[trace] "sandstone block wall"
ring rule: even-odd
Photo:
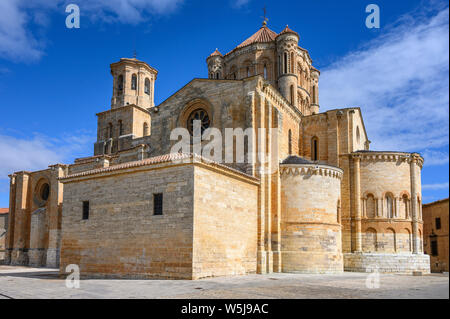
[[[281,172],[281,240],[282,271],[289,272],[310,272],[314,273],[343,272],[343,266],[340,215],[340,179],[342,175],[342,170],[327,166],[307,165],[282,165]]]
[[[193,166],[175,166],[168,168],[159,167],[155,169],[102,177],[70,182],[66,181],[63,212],[61,262],[60,272],[64,274],[67,264],[75,264],[79,265],[82,276],[98,277],[143,278],[166,278],[191,279],[192,275],[194,170]],[[153,215],[153,197],[154,193],[163,193],[163,215]],[[82,201],[90,201],[90,212],[88,220],[82,220]]]
[[[449,198],[439,201],[423,205],[423,214],[424,226],[423,230],[424,242],[424,252],[430,255],[430,264],[432,272],[449,272],[449,237],[448,239],[449,231]],[[431,247],[434,240],[437,246],[437,254],[433,254]],[[440,228],[437,227],[437,219],[440,219]]]
[[[8,224],[8,214],[6,213],[0,213],[0,264],[5,260],[6,254],[6,235]]]
[[[394,273],[411,274],[414,272],[421,272],[424,274],[430,273],[430,260],[428,255],[420,254],[407,254],[367,253],[360,254],[356,253],[344,253],[344,259],[345,271],[364,272],[372,272],[376,271],[382,273]]]
[[[193,279],[204,277],[247,274],[256,272],[257,259],[257,194],[258,188],[257,183],[222,174],[207,168],[196,166],[195,171],[194,217],[193,256]]]

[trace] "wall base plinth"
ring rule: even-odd
[[[354,272],[373,272],[377,271],[381,273],[389,273],[412,274],[415,272],[421,272],[424,274],[430,274],[430,259],[429,255],[422,254],[402,253],[395,254],[381,253],[344,253],[344,270]]]

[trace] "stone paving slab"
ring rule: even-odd
[[[418,299],[449,299],[449,279],[448,274],[435,274],[419,276],[384,274],[379,274],[379,288],[369,289],[365,283],[369,274],[351,272],[335,275],[275,273],[266,275],[249,275],[243,276],[211,278],[193,281],[187,280],[122,280],[88,279],[81,280],[79,289],[70,289],[66,287],[65,280],[58,278],[58,269],[20,267],[12,266],[0,266],[0,299],[16,298],[20,299],[37,298],[53,299],[57,298],[96,299],[110,298],[115,299],[121,298],[208,299],[270,299],[274,298],[307,299],[377,299],[381,298]]]

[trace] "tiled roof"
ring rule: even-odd
[[[0,215],[3,214],[8,214],[9,212],[9,208],[0,208]]]
[[[171,153],[162,155],[142,160],[124,163],[107,167],[90,170],[74,174],[59,178],[59,180],[65,180],[77,177],[80,177],[115,171],[119,170],[144,166],[148,165],[165,163],[170,162],[176,162],[188,159],[191,162],[197,161],[228,170],[254,180],[258,180],[255,177],[233,168],[213,161],[202,156],[191,153]]]
[[[238,44],[237,48],[241,48],[249,45],[255,43],[265,43],[274,41],[277,36],[277,33],[271,30],[265,25],[263,25],[258,31],[239,45]]]
[[[279,35],[281,35],[287,33],[292,33],[298,36],[298,33],[292,30],[288,27],[288,26],[287,24],[285,28],[282,32],[281,31]]]
[[[209,57],[218,56],[224,57],[223,56],[220,52],[219,52],[217,48],[216,49]]]

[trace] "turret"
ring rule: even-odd
[[[297,50],[299,38],[298,34],[287,27],[276,37],[278,61],[278,88],[280,92],[290,103],[296,107],[298,107],[297,98],[297,94],[298,78],[295,70],[297,55]]]
[[[154,106],[154,86],[158,72],[146,63],[135,58],[121,58],[119,62],[111,64],[111,73],[114,79],[113,82],[113,96],[111,102],[111,109],[133,104],[146,109],[150,108]]]
[[[310,94],[311,96],[311,113],[314,114],[318,114],[319,112],[319,100],[318,85],[320,73],[318,70],[313,67],[311,67],[311,86],[310,84],[311,90]]]
[[[223,79],[224,77],[224,68],[223,66],[224,62],[223,55],[216,49],[207,59],[206,61],[208,66],[208,75],[209,79]]]

